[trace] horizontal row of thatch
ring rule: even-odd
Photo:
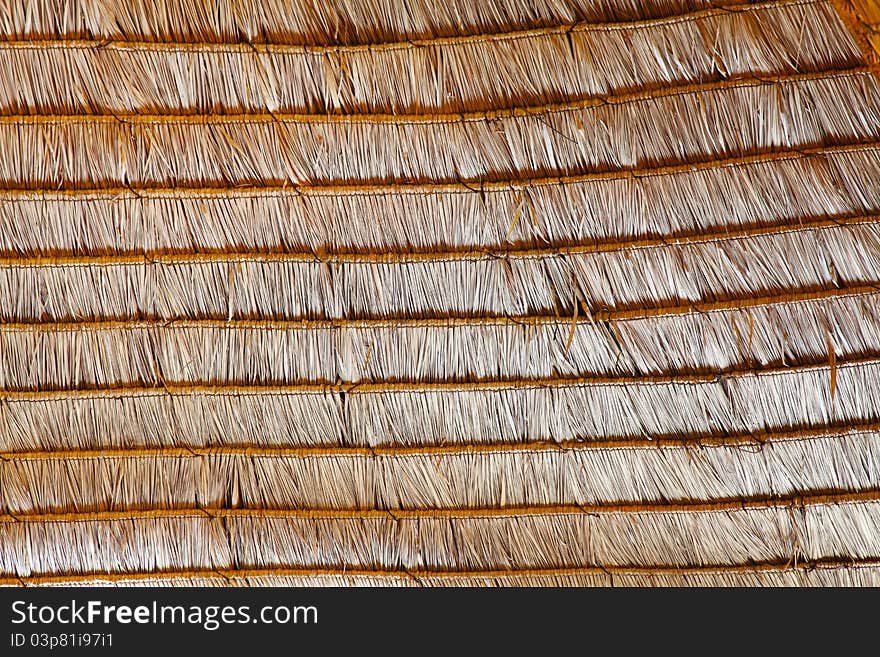
[[[767,369],[827,363],[830,352],[841,361],[874,353],[880,338],[880,293],[867,286],[857,290],[834,289],[790,297],[767,298],[753,303],[721,304],[694,314],[689,307],[656,313],[632,311],[627,317],[609,318],[534,316],[521,318],[426,320],[181,320],[159,323],[141,320],[0,325],[0,385],[8,390],[141,386],[152,387],[178,382],[263,386],[304,384],[316,386],[368,382],[410,382],[410,387],[442,381],[517,381],[588,378],[624,381],[636,377],[725,373],[732,375],[752,368]]]
[[[150,190],[122,188],[65,191],[0,191],[0,252],[10,257],[3,264],[26,263],[32,255],[144,256],[158,262],[163,254],[178,254],[215,253],[235,261],[244,258],[272,260],[274,254],[289,253],[291,259],[333,260],[333,254],[362,253],[365,261],[445,260],[488,253],[516,255],[529,247],[551,253],[623,250],[741,236],[875,215],[880,211],[880,189],[871,182],[880,179],[880,149],[877,143],[776,152],[697,164],[689,163],[641,170],[489,183],[474,186],[467,183],[322,187],[260,186]]]
[[[108,2],[100,0],[69,0],[63,3],[22,0],[0,5],[0,28],[7,39],[89,38],[95,40],[204,43],[230,43],[308,45],[370,44],[439,38],[481,40],[499,33],[571,26],[580,23],[618,22],[669,18],[722,8],[734,10],[748,5],[739,0],[532,0],[526,4],[520,0],[408,0],[405,4],[394,0],[375,0],[356,2],[349,0],[329,0],[317,4],[309,0],[232,0],[210,5],[201,0]]]
[[[0,123],[0,140],[6,155],[0,163],[0,187],[47,189],[109,185],[202,187],[231,184],[314,185],[349,183],[502,181],[542,177],[548,170],[562,176],[635,169],[687,162],[702,162],[779,150],[866,143],[880,136],[880,90],[874,77],[866,71],[737,83],[681,93],[673,89],[643,100],[487,121],[349,123],[249,122],[225,124],[170,122],[123,124],[82,119],[44,124],[29,121]],[[842,117],[837,109],[843,102],[851,111]]]
[[[872,559],[880,549],[880,537],[866,529],[880,522],[880,503],[860,500],[843,505],[832,500],[796,506],[783,503],[737,509],[640,511],[591,513],[589,508],[520,513],[514,508],[497,513],[456,511],[419,513],[387,512],[245,512],[196,509],[105,514],[99,518],[22,518],[18,521],[0,523],[0,538],[5,548],[0,555],[0,570],[15,575],[61,572],[187,571],[193,569],[269,568],[294,563],[303,568],[340,570],[344,568],[435,572],[439,570],[485,571],[583,567],[650,567],[659,564],[736,566],[745,562],[782,565],[788,561],[821,562],[825,556],[843,552],[855,563]]]
[[[870,492],[880,469],[880,432],[877,423],[860,427],[747,434],[698,440],[576,442],[402,447],[398,445],[359,447],[350,445],[239,447],[157,447],[91,450],[16,452],[16,457],[0,463],[0,479],[3,483],[0,514],[36,521],[84,519],[91,513],[108,513],[118,519],[130,509],[192,510],[234,508],[241,513],[271,509],[281,516],[352,512],[353,516],[368,515],[376,510],[407,511],[428,516],[435,510],[473,515],[497,513],[501,506],[510,517],[533,506],[532,514],[562,508],[588,513],[729,510],[745,504],[785,507],[798,504],[802,491],[869,490],[855,500],[842,493],[832,496],[838,502],[874,500],[879,494]]]
[[[364,112],[423,113],[477,111],[559,102],[754,75],[766,75],[852,67],[862,58],[828,1],[811,0],[797,3],[759,3],[734,12],[724,9],[661,21],[607,26],[585,26],[462,41],[402,44],[397,48],[307,51],[300,47],[212,46],[100,43],[94,41],[0,42],[0,66],[9,71],[16,84],[0,85],[0,107],[11,113],[30,113],[251,112]]]

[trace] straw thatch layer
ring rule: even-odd
[[[876,145],[769,154],[741,160],[647,170],[636,176],[626,172],[552,180],[516,181],[509,184],[385,187],[369,189],[272,188],[133,191],[124,187],[108,191],[59,193],[0,192],[0,250],[10,254],[143,254],[154,260],[163,253],[251,251],[307,253],[323,259],[335,252],[443,254],[451,250],[506,250],[525,246],[557,248],[595,244],[597,250],[622,250],[638,246],[641,240],[663,243],[721,235],[754,227],[795,227],[814,221],[880,213],[880,151]]]
[[[635,169],[673,163],[705,161],[759,153],[769,150],[867,142],[880,138],[880,90],[874,77],[865,72],[779,80],[774,83],[740,82],[711,90],[680,92],[673,89],[643,100],[629,99],[588,108],[485,121],[415,122],[241,122],[212,125],[203,122],[99,123],[82,120],[51,123],[0,123],[0,143],[9,144],[0,166],[0,186],[43,187],[114,185],[149,186],[203,184],[327,184],[336,181],[363,182],[436,182],[503,180],[519,177],[539,177],[550,171],[562,175]],[[116,144],[115,149],[101,149],[100,144]],[[651,140],[639,137],[653,132]]]
[[[476,315],[499,316],[562,312],[570,316],[581,302],[586,315],[599,309],[659,308],[697,302],[735,299],[832,287],[880,284],[880,255],[876,248],[880,235],[877,223],[867,222],[812,230],[796,230],[744,238],[612,252],[595,252],[500,258],[490,256],[414,262],[347,262],[323,263],[317,260],[247,258],[234,261],[181,259],[175,262],[96,262],[0,264],[0,316],[10,321],[67,320],[79,318],[125,319],[145,317],[169,320],[184,318],[343,318],[347,317]],[[798,260],[787,257],[798,252]]]
[[[832,359],[831,365],[700,376],[675,376],[646,379],[640,377],[575,381],[555,380],[465,384],[366,384],[344,390],[322,386],[246,388],[188,386],[148,388],[121,388],[92,391],[5,392],[0,414],[4,451],[176,445],[410,445],[619,439],[628,437],[727,434],[880,419],[880,398],[871,393],[880,374],[880,360],[865,359],[842,362]]]
[[[533,0],[526,4],[516,0],[459,0],[439,2],[435,0],[411,0],[404,5],[388,0],[361,3],[329,1],[318,4],[304,0],[289,2],[237,0],[208,8],[198,0],[167,2],[137,0],[121,3],[98,0],[73,0],[60,4],[29,0],[0,3],[0,23],[4,35],[9,39],[70,38],[74,37],[126,41],[133,40],[229,43],[233,42],[295,44],[352,44],[451,36],[473,35],[479,38],[487,34],[562,24],[669,17],[720,7],[736,9],[740,0],[566,0]]]
[[[596,376],[647,376],[673,372],[714,372],[756,367],[809,364],[829,358],[829,347],[839,359],[870,353],[880,342],[880,295],[870,292],[849,294],[834,290],[800,300],[781,299],[745,308],[722,308],[700,313],[636,316],[596,322],[582,315],[576,318],[539,317],[451,322],[433,320],[393,322],[383,320],[341,321],[236,322],[187,320],[159,325],[144,321],[0,326],[0,387],[7,389],[76,388],[124,386],[157,386],[170,382],[200,381],[215,384],[272,385],[312,380],[327,382],[493,380]]]
[[[858,49],[828,2],[809,2],[792,5],[772,3],[734,12],[722,10],[692,16],[609,27],[591,25],[495,38],[400,45],[391,49],[307,50],[300,47],[258,48],[242,44],[215,46],[137,44],[59,41],[42,44],[0,42],[0,66],[12,72],[17,84],[0,86],[0,109],[20,113],[85,112],[205,112],[268,111],[274,112],[381,111],[395,112],[465,111],[566,101],[600,95],[753,74],[785,73],[851,66],[860,60]]]
[[[733,3],[727,0],[583,0],[315,3],[238,0],[209,8],[200,0],[133,2],[0,2],[0,63],[16,83],[0,86],[0,512],[0,584],[283,585],[877,585],[880,578],[880,99],[870,11],[835,0]]]
[[[69,578],[58,580],[42,578],[9,579],[9,584],[55,586],[60,584],[77,586],[84,582],[90,585],[105,586],[284,586],[304,587],[325,586],[372,586],[395,587],[432,586],[589,586],[615,587],[632,586],[787,586],[877,586],[880,581],[880,567],[871,563],[826,563],[795,563],[762,567],[729,569],[692,569],[644,570],[604,568],[534,571],[526,573],[507,572],[426,574],[422,573],[320,573],[290,571],[207,571],[189,574],[170,574],[166,576],[114,577],[92,575],[80,580]]]
[[[736,510],[586,513],[580,510],[508,516],[506,512],[484,515],[453,511],[448,514],[406,515],[323,514],[261,515],[245,512],[211,517],[200,511],[118,515],[114,518],[12,522],[0,523],[0,538],[8,548],[0,557],[2,571],[20,576],[49,573],[122,572],[141,569],[163,571],[196,568],[224,569],[297,566],[312,568],[370,567],[385,570],[507,569],[668,564],[678,566],[733,565],[750,561],[764,562],[809,561],[834,556],[844,549],[853,559],[872,557],[880,548],[880,539],[871,528],[877,526],[880,504],[874,501],[757,507]]]
[[[21,514],[163,508],[337,509],[445,509],[620,504],[638,505],[642,501],[715,501],[788,497],[837,488],[856,491],[874,488],[880,475],[880,435],[875,428],[776,437],[697,446],[688,443],[655,445],[650,441],[620,446],[496,446],[477,451],[469,448],[401,450],[393,447],[375,454],[348,447],[296,451],[290,448],[195,452],[170,448],[157,451],[126,450],[109,456],[96,452],[36,452],[0,464],[0,482],[3,486],[0,513]]]

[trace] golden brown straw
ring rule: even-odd
[[[0,65],[13,83],[0,85],[0,524],[0,585],[560,586],[880,585],[880,13],[874,0],[453,0],[231,1],[206,12],[203,0],[74,0],[63,2],[0,2]]]

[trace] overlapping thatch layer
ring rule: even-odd
[[[880,578],[880,16],[875,2],[660,0],[274,2],[131,1],[0,2],[0,66],[11,74],[0,95],[0,583],[114,583],[152,585],[878,585]]]

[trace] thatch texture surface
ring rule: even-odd
[[[265,585],[781,585],[880,585],[880,12],[874,0],[801,0],[742,3],[731,0],[380,0],[338,1],[0,0],[0,215],[0,582],[8,584]]]

